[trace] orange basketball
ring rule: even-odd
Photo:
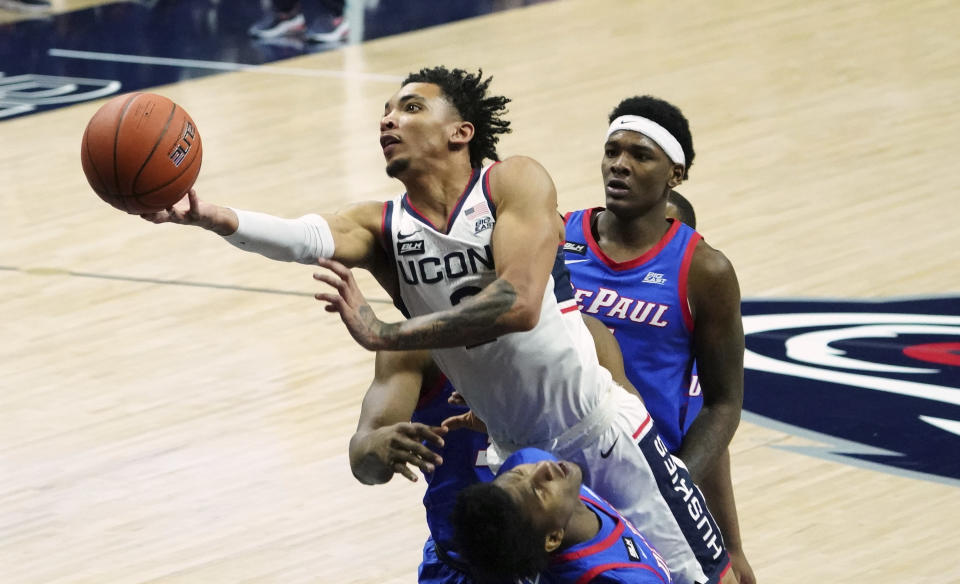
[[[88,182],[101,199],[120,210],[133,214],[155,212],[173,205],[192,187],[199,173],[202,157],[202,144],[195,123],[185,110],[164,96],[137,92],[115,97],[100,108],[89,121],[83,136],[81,155],[82,166]]]

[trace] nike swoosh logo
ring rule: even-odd
[[[589,259],[576,259],[574,260],[565,260],[565,264],[581,263],[582,262],[589,261]]]
[[[601,452],[601,458],[605,458],[609,457],[618,440],[619,440],[619,436],[617,438],[614,442],[606,452]]]
[[[411,237],[417,234],[418,232],[419,231],[414,231],[414,232],[407,234],[398,233],[398,239],[401,240]]]

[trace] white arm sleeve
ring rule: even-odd
[[[238,217],[239,225],[235,233],[223,237],[227,242],[243,250],[257,253],[274,260],[312,264],[319,258],[329,258],[333,256],[334,250],[333,234],[327,221],[319,215],[311,214],[294,219],[285,219],[262,213],[232,209]]]

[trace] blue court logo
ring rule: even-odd
[[[960,296],[886,301],[744,301],[743,308],[746,342],[744,419],[827,442],[827,447],[790,449],[868,467],[960,485]]]

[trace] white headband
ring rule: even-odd
[[[674,163],[686,166],[684,152],[678,140],[667,130],[662,126],[651,120],[643,117],[631,115],[625,115],[617,118],[612,122],[607,132],[606,138],[609,139],[610,135],[619,130],[625,130],[637,132],[646,136],[660,146],[670,159]]]

